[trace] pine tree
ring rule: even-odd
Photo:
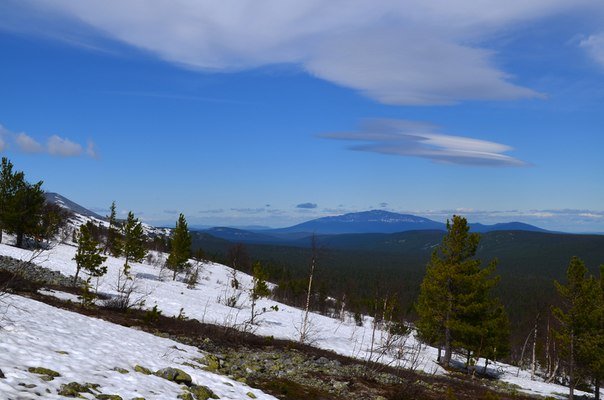
[[[419,315],[417,324],[418,334],[425,341],[439,347],[439,360],[445,367],[449,366],[454,346],[467,349],[468,361],[472,351],[480,352],[486,342],[494,338],[488,337],[493,331],[489,329],[490,321],[498,308],[498,303],[492,298],[491,291],[498,279],[491,277],[495,268],[494,261],[486,268],[481,268],[481,261],[474,258],[480,238],[478,234],[469,232],[469,227],[465,218],[453,215],[452,223],[447,220],[447,233],[440,247],[433,253],[420,289],[420,293],[416,307]],[[445,351],[444,357],[440,357],[442,347]]]
[[[568,365],[569,389],[569,400],[574,399],[574,390],[577,383],[577,372],[597,368],[598,360],[594,358],[592,352],[599,349],[592,347],[598,345],[598,340],[594,343],[594,335],[599,329],[599,315],[602,305],[600,284],[593,277],[588,275],[587,269],[582,260],[577,257],[572,257],[567,272],[567,282],[565,286],[555,280],[555,287],[561,299],[562,307],[555,307],[551,310],[562,327],[556,332],[559,339],[563,344]]]
[[[102,250],[100,247],[100,243],[93,239],[89,228],[89,224],[85,224],[80,226],[79,235],[77,240],[78,248],[76,254],[73,259],[76,261],[76,273],[72,284],[77,285],[78,274],[82,268],[90,277],[99,277],[104,275],[107,271],[107,267],[102,265],[106,260],[108,258],[101,255]]]
[[[6,158],[2,158],[0,174],[0,223],[1,227],[5,232],[16,234],[16,247],[23,247],[25,236],[37,236],[42,233],[43,208],[45,203],[45,197],[42,188],[42,181],[32,184],[26,181],[23,172],[13,172],[13,164]]]
[[[107,218],[109,223],[104,251],[105,255],[108,252],[115,257],[119,257],[121,254],[122,240],[119,229],[119,224],[117,220],[116,205],[115,201],[113,201],[110,208],[110,214]]]
[[[169,269],[173,271],[173,280],[175,280],[178,273],[183,271],[189,266],[188,261],[191,255],[191,250],[192,240],[188,228],[185,216],[181,213],[174,229],[172,237],[172,246],[170,254],[167,260],[167,265]]]
[[[0,242],[1,244],[3,231],[5,228],[7,217],[13,206],[15,194],[24,181],[24,172],[13,172],[13,164],[5,157],[3,157],[1,162],[0,177]]]
[[[145,257],[147,252],[145,247],[146,239],[142,225],[142,223],[136,218],[134,216],[133,212],[129,212],[126,220],[122,228],[123,242],[122,253],[125,258],[124,271],[125,275],[129,275],[130,262],[141,262]]]
[[[601,380],[604,376],[604,294],[603,290],[604,282],[604,266],[600,267],[600,281],[592,276],[587,277],[584,284],[583,295],[584,301],[581,312],[584,316],[585,323],[582,334],[577,335],[576,356],[578,365],[583,368],[584,375],[592,376],[595,389],[594,393],[596,400],[600,398],[599,392]]]
[[[267,275],[259,261],[253,264],[253,268],[252,277],[253,277],[252,284],[252,288],[250,289],[251,309],[251,316],[250,323],[253,325],[255,322],[255,318],[257,314],[255,310],[257,301],[261,298],[269,296],[271,292],[266,281]]]

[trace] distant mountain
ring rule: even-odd
[[[76,203],[57,193],[49,192],[45,192],[46,201],[60,206],[72,212],[89,218],[93,218],[101,220],[105,220],[106,218]]]
[[[284,234],[302,233],[322,235],[371,233],[395,233],[419,230],[446,230],[446,224],[422,217],[406,214],[401,214],[380,210],[372,210],[363,212],[350,213],[342,215],[325,217],[312,220],[286,228],[256,231],[267,235],[280,237]],[[510,222],[491,225],[476,223],[470,224],[471,231],[483,233],[495,231],[511,231],[516,230],[538,232],[548,232],[548,231],[529,224],[518,222]]]
[[[478,223],[474,223],[470,224],[471,231],[476,232],[482,233],[500,231],[518,231],[541,232],[550,232],[550,231],[528,224],[520,222],[510,222],[508,223],[499,223],[492,225],[486,225]]]
[[[446,225],[426,218],[405,214],[401,214],[379,210],[372,210],[363,212],[350,213],[342,215],[325,217],[312,220],[286,228],[263,231],[268,234],[273,233],[284,233],[305,232],[319,234],[373,233],[391,233],[415,230],[444,230]]]

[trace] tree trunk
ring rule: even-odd
[[[80,267],[79,264],[76,268],[76,272],[73,280],[73,286],[76,286],[77,284],[78,275],[80,271]]]
[[[309,278],[307,296],[304,314],[303,322],[301,327],[300,338],[300,343],[304,343],[307,339],[308,319],[310,304],[312,287],[313,279],[317,254],[316,239],[314,234],[311,239],[312,255],[311,265],[309,273]]]
[[[252,294],[251,312],[251,316],[250,323],[252,325],[254,324],[255,314],[255,308],[256,302]]]
[[[16,247],[19,248],[23,248],[23,243],[24,235],[22,232],[18,232],[16,238]]]
[[[442,345],[439,344],[438,349],[437,362],[439,363],[441,362],[442,354]]]
[[[575,386],[574,377],[574,333],[571,332],[570,339],[570,344],[569,367],[569,400],[574,400],[574,384]]]
[[[485,363],[483,371],[483,375],[487,373],[487,369],[489,361],[489,360],[487,357],[485,360]]]
[[[2,243],[3,235],[3,231],[4,230],[0,229],[0,244]]]
[[[532,352],[531,373],[531,380],[535,380],[536,364],[536,348],[537,342],[538,326],[537,322],[539,317],[537,317],[534,328],[533,343]]]
[[[546,333],[546,345],[545,349],[546,365],[546,376],[549,377],[551,373],[552,368],[552,364],[550,354],[550,319],[548,314],[547,330]]]
[[[452,340],[450,328],[450,322],[452,310],[453,304],[452,306],[451,289],[451,281],[450,278],[447,282],[448,300],[447,311],[445,321],[445,345],[444,343],[445,351],[443,365],[446,369],[450,366],[450,362],[452,357]]]
[[[595,397],[595,400],[600,400],[600,377],[596,377],[595,380],[595,389],[594,393]]]

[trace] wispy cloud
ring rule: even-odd
[[[358,91],[380,102],[391,104],[449,104],[466,100],[502,100],[540,97],[540,93],[516,83],[513,77],[496,63],[497,54],[487,44],[491,37],[514,32],[516,27],[557,15],[598,6],[595,0],[542,0],[509,2],[460,0],[451,2],[436,0],[412,0],[403,2],[395,0],[346,0],[319,1],[293,0],[285,3],[279,0],[243,0],[235,3],[206,0],[184,0],[175,5],[159,2],[124,1],[117,7],[107,7],[106,1],[94,0],[83,2],[67,0],[24,1],[7,10],[27,21],[29,14],[36,16],[36,24],[19,24],[21,30],[28,29],[33,33],[51,36],[87,38],[94,44],[94,38],[107,37],[146,51],[169,62],[192,69],[214,72],[228,72],[279,64],[294,65],[317,77]],[[0,27],[15,20],[14,14],[0,19]],[[44,15],[50,15],[47,21],[42,20]]]
[[[14,147],[18,152],[33,154],[46,154],[59,157],[74,157],[86,155],[92,158],[98,158],[98,154],[94,142],[89,141],[85,150],[82,145],[64,137],[53,135],[48,138],[45,145],[31,136],[24,132],[16,133],[0,125],[0,150],[6,150]]]
[[[96,145],[93,141],[89,140],[87,144],[86,151],[86,155],[87,155],[92,158],[98,159],[99,158],[99,154],[97,150]]]
[[[256,214],[263,213],[267,210],[264,208],[231,208],[230,210],[238,213],[245,214]]]
[[[296,204],[296,208],[301,209],[315,209],[319,206],[315,203],[307,202],[305,203],[301,203],[297,205]]]
[[[519,221],[533,224],[550,229],[567,230],[578,231],[587,230],[592,231],[599,230],[603,230],[601,223],[604,221],[604,211],[600,210],[576,209],[536,209],[520,210],[516,209],[506,210],[486,210],[467,208],[456,208],[454,209],[432,210],[412,210],[400,211],[404,213],[419,215],[441,221],[455,214],[465,216],[473,222],[493,223]]]
[[[503,144],[468,137],[448,135],[440,133],[438,127],[430,124],[413,121],[399,120],[367,120],[357,132],[341,132],[329,133],[318,135],[323,138],[358,142],[365,143],[349,147],[353,150],[371,152],[382,154],[425,158],[436,162],[443,163],[474,166],[507,167],[511,166],[515,167],[528,166],[526,162],[504,154],[513,148]]]
[[[604,31],[596,34],[591,35],[584,39],[580,41],[579,45],[586,50],[589,55],[598,63],[604,68]]]
[[[223,209],[211,209],[207,210],[199,210],[198,212],[201,214],[221,214],[225,212],[225,210]]]

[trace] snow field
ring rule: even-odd
[[[61,385],[71,382],[98,384],[102,394],[120,395],[124,399],[143,397],[147,399],[174,399],[183,392],[179,385],[153,375],[147,375],[133,371],[136,364],[154,371],[168,367],[179,368],[191,375],[194,384],[207,386],[223,399],[249,399],[247,393],[251,392],[259,399],[275,399],[260,391],[225,377],[182,364],[189,363],[203,367],[196,359],[203,358],[204,354],[194,347],[188,346],[143,332],[56,308],[24,297],[11,295],[1,299],[5,305],[9,305],[2,321],[3,328],[0,332],[0,368],[7,378],[0,380],[0,399],[65,399],[56,393]],[[61,376],[49,381],[42,380],[42,376],[28,371],[29,367],[43,367],[58,372]],[[94,394],[83,393],[86,398],[94,399]],[[120,373],[115,369],[127,369],[129,373]]]

